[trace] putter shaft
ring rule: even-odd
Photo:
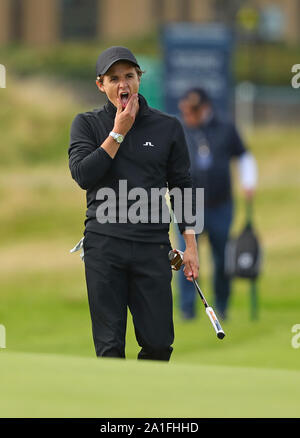
[[[196,280],[193,278],[192,280],[195,288],[199,295],[205,307],[206,312],[214,328],[219,339],[222,339],[226,336],[218,320],[212,307],[209,306]],[[182,265],[183,259],[183,255],[182,251],[176,250],[176,249],[169,252],[169,259],[171,262],[172,269],[176,270],[180,270]]]

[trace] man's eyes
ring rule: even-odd
[[[117,81],[118,79],[118,77],[110,77],[110,81],[113,82]],[[125,76],[127,77],[125,78],[130,79],[134,77],[134,76],[133,74],[129,74]]]

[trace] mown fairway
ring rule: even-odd
[[[273,370],[244,367],[211,366],[184,364],[138,363],[132,360],[127,361],[108,359],[101,360],[69,356],[14,353],[3,353],[0,366],[1,376],[0,412],[2,417],[119,417],[166,418],[235,417],[294,417],[299,415],[300,371]]]

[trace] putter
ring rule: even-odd
[[[205,298],[198,284],[193,277],[193,283],[197,292],[198,292],[203,303],[205,307],[206,312],[216,332],[218,339],[222,339],[226,336],[218,320],[212,307],[210,307]],[[183,252],[176,249],[174,249],[169,252],[169,261],[170,259],[172,269],[178,271],[181,269],[183,262]]]

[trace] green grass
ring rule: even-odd
[[[299,409],[300,371],[294,371],[262,369],[245,367],[210,366],[186,364],[168,364],[153,362],[124,361],[116,359],[95,359],[54,355],[10,353],[2,352],[0,366],[1,391],[0,396],[0,408],[1,416],[8,417],[63,418],[67,417],[128,418],[164,418],[241,417],[246,418],[275,417],[299,417]]]
[[[227,336],[222,342],[218,340],[199,300],[197,320],[190,322],[181,321],[177,311],[177,301],[175,295],[175,329],[176,335],[172,359],[175,363],[216,364],[224,364],[232,366],[250,366],[292,369],[299,370],[299,351],[291,348],[292,326],[298,322],[297,298],[287,300],[287,295],[279,296],[281,284],[268,291],[266,282],[262,280],[259,286],[262,291],[269,292],[260,297],[260,319],[254,323],[249,317],[247,284],[242,281],[235,283],[230,320],[222,324]],[[2,281],[2,304],[0,312],[0,321],[5,325],[7,332],[7,347],[9,351],[36,352],[94,357],[88,306],[86,297],[83,266],[78,258],[77,271],[63,265],[60,269],[20,274],[6,282]],[[139,348],[135,340],[131,317],[128,318],[127,347],[126,351],[128,360],[136,358]],[[67,253],[66,257],[77,257]],[[207,292],[208,296],[212,302],[211,294]]]
[[[0,114],[0,121],[1,143],[0,149],[1,155],[1,167],[14,167],[20,165],[28,165],[33,166],[42,162],[47,163],[55,163],[65,158],[68,149],[70,125],[72,120],[79,111],[77,99],[62,85],[45,79],[22,78],[18,80],[9,74],[6,89],[1,89]]]
[[[79,189],[72,180],[65,160],[64,164],[9,167],[1,172],[0,238],[2,243],[2,251],[0,255],[1,293],[0,322],[7,327],[7,344],[10,351],[56,353],[94,357],[83,265],[78,255],[68,252],[82,235],[85,210],[84,192]],[[296,163],[300,161],[297,146],[298,130],[279,130],[275,132],[259,131],[247,140],[258,159],[260,174],[260,182],[255,204],[255,223],[262,241],[264,253],[263,272],[258,286],[259,294],[259,319],[256,323],[249,319],[249,286],[246,280],[234,281],[229,320],[224,325],[227,335],[223,343],[217,340],[199,300],[198,305],[199,318],[195,321],[186,323],[181,320],[178,312],[176,286],[176,274],[174,274],[174,315],[176,335],[172,360],[178,362],[205,364],[224,364],[232,366],[254,366],[274,368],[299,369],[299,352],[291,347],[291,327],[299,321],[299,303],[298,290],[300,279],[299,268],[299,226],[297,196],[299,185],[299,176]],[[202,286],[209,301],[214,304],[210,279],[211,268],[207,242],[204,238],[200,243],[200,257]],[[127,356],[130,360],[136,357],[138,350],[130,317],[127,340]],[[237,232],[244,222],[244,204],[237,189],[236,217],[232,232]],[[172,245],[176,247],[176,239],[171,234]],[[283,141],[285,146],[284,154],[280,148]]]

